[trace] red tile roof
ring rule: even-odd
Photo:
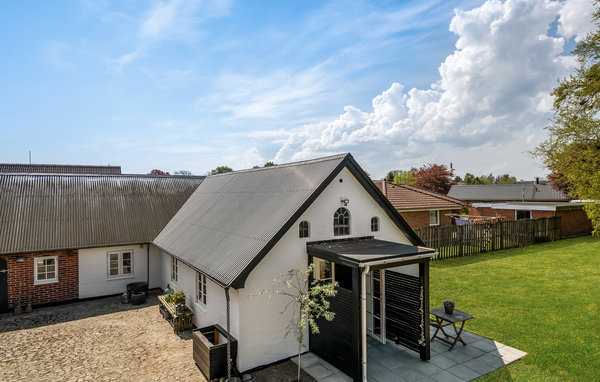
[[[465,204],[461,201],[444,195],[429,191],[413,186],[402,184],[395,184],[384,181],[373,181],[376,185],[388,199],[395,208],[400,211],[409,210],[425,210],[454,209],[459,209]]]

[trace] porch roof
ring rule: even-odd
[[[430,248],[410,245],[375,239],[372,237],[365,237],[346,240],[327,241],[307,243],[307,250],[309,255],[318,257],[335,263],[357,268],[366,266],[387,267],[397,265],[403,262],[426,259],[428,259],[435,256],[435,250]]]

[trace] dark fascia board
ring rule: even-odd
[[[250,273],[277,243],[290,228],[293,224],[308,208],[314,201],[325,189],[347,164],[348,158],[351,154],[348,154],[317,188],[301,206],[262,249],[252,260],[236,278],[232,283],[231,286],[237,289],[243,288],[246,280]]]
[[[91,245],[86,245],[71,247],[65,247],[44,249],[32,250],[12,252],[0,252],[0,256],[9,256],[13,255],[17,256],[19,255],[36,253],[49,252],[65,251],[72,250],[89,249],[111,247],[124,246],[145,245],[151,242],[147,241],[142,242],[138,242],[130,243],[132,242],[110,244],[112,243],[105,244]]]
[[[391,203],[379,189],[371,179],[349,154],[345,160],[348,160],[348,167],[351,172],[369,193],[378,203],[383,209],[388,216],[407,237],[411,242],[412,245],[426,247],[422,241],[410,227]]]
[[[343,168],[347,168],[372,197],[376,200],[390,218],[402,232],[404,232],[413,245],[420,246],[425,246],[422,241],[414,232],[370,178],[355,161],[351,154],[348,153],[338,165],[301,206],[262,249],[236,278],[230,285],[237,289],[243,288],[246,280],[250,273],[276,244],[291,227],[295,221],[299,218],[325,189],[342,170]]]

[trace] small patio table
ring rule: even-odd
[[[432,341],[437,337],[438,339],[451,345],[449,350],[452,351],[459,340],[465,347],[466,343],[462,340],[461,335],[464,327],[465,321],[475,318],[475,316],[466,313],[455,309],[452,314],[446,314],[443,306],[439,308],[430,309],[430,313],[435,316],[436,322],[431,324],[432,326],[436,326],[436,330],[430,341]],[[448,326],[452,326],[456,335],[454,336],[448,335],[443,328]],[[440,337],[436,336],[440,330],[446,338],[454,339],[454,341],[452,342]],[[456,323],[461,323],[460,329],[457,330]],[[449,322],[444,325],[444,321]]]

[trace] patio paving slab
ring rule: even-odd
[[[368,340],[367,359],[368,380],[378,382],[393,382],[414,381],[441,382],[470,381],[524,357],[527,353],[471,332],[463,331],[463,337],[467,345],[458,344],[451,352],[448,344],[435,340],[431,342],[431,359],[426,362],[420,361],[419,354],[406,348],[396,345],[389,341],[385,345],[369,336]],[[310,372],[320,363],[326,370],[333,370],[328,363],[312,353],[307,353],[306,357],[311,357],[313,364],[303,368],[318,381],[336,381],[344,375],[339,369],[333,374],[322,377]]]

